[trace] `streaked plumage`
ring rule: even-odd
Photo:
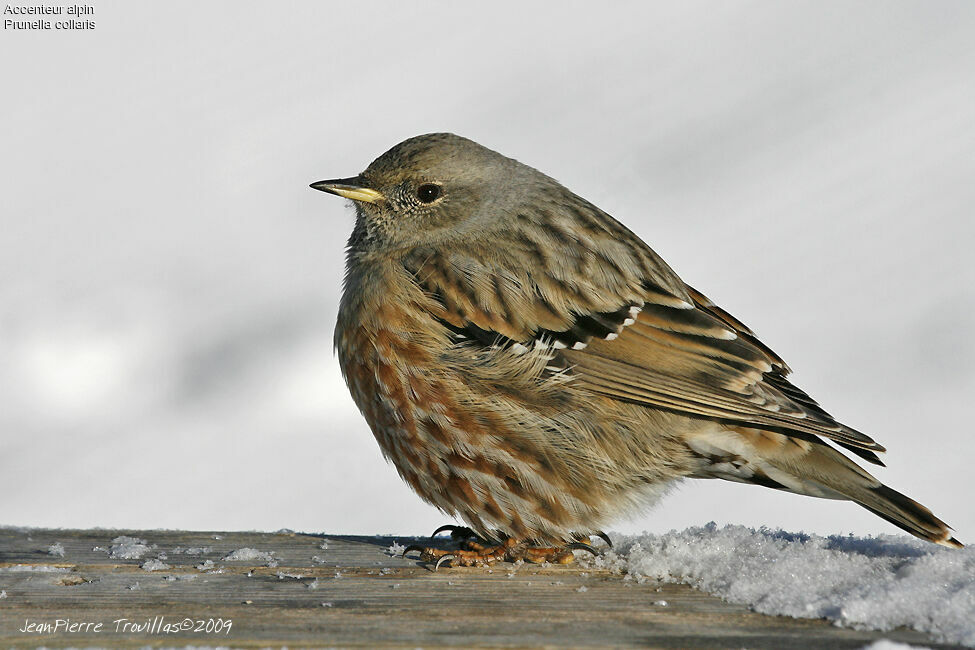
[[[644,508],[679,478],[722,478],[819,497],[853,500],[918,537],[958,547],[947,526],[923,506],[886,487],[836,449],[831,442],[875,464],[884,448],[862,433],[840,423],[786,378],[791,369],[743,324],[682,281],[652,249],[614,218],[534,169],[452,134],[434,134],[406,140],[376,160],[358,177],[312,185],[357,201],[357,222],[349,243],[347,277],[334,340],[346,380],[387,458],[420,496],[451,515],[459,515],[477,532],[558,544],[608,526],[622,515]]]

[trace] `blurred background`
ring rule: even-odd
[[[967,542],[975,542],[972,460],[975,444],[969,409],[975,397],[975,225],[975,2],[621,2],[596,12],[592,3],[496,2],[133,2],[96,0],[93,31],[3,31],[0,186],[0,524],[25,526],[296,530],[338,533],[425,534],[448,519],[419,500],[387,464],[345,389],[331,346],[352,209],[307,187],[313,180],[354,175],[385,150],[406,137],[433,131],[454,131],[542,170],[619,218],[650,243],[685,279],[755,329],[795,370],[794,380],[843,421],[874,436],[890,450],[879,478],[933,508]],[[616,531],[660,531],[713,521],[812,532],[870,534],[897,530],[855,505],[817,500],[724,482],[687,481],[645,516],[616,525]]]

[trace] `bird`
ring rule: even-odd
[[[314,182],[310,187],[351,200],[357,217],[346,250],[346,271],[333,343],[349,390],[386,457],[421,498],[468,525],[460,529],[473,540],[459,550],[417,546],[423,560],[478,567],[502,560],[571,562],[571,549],[590,548],[584,541],[615,521],[645,511],[681,479],[721,479],[821,498],[852,501],[915,536],[950,548],[963,546],[927,507],[881,483],[841,450],[878,466],[885,448],[866,435],[838,421],[789,379],[790,367],[742,322],[682,280],[651,247],[618,220],[540,171],[456,134],[434,133],[409,138],[381,154],[358,176]]]

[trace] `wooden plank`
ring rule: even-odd
[[[859,648],[879,638],[943,648],[920,633],[904,630],[881,633],[837,628],[823,621],[764,616],[683,586],[626,580],[623,576],[579,566],[497,565],[491,569],[457,568],[433,572],[416,561],[393,556],[387,551],[393,543],[412,544],[413,538],[314,535],[290,533],[13,529],[0,529],[0,608],[0,646],[172,646],[194,645],[248,647],[287,646],[489,647],[558,646],[588,647],[631,646],[670,648]],[[148,548],[139,558],[112,557],[112,540],[123,535],[143,540]],[[269,560],[236,561],[225,559],[240,548],[267,552]],[[29,624],[55,626],[60,618],[82,626],[70,632],[58,626],[54,633],[25,631]],[[168,566],[152,572],[141,567],[153,558]],[[49,554],[54,543],[63,546],[64,557]],[[212,628],[196,630],[198,620]]]

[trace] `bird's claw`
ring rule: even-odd
[[[581,550],[586,551],[590,553],[594,556],[599,556],[600,552],[587,543],[581,542],[575,542],[567,544],[563,547],[566,550]]]
[[[401,557],[405,558],[407,554],[412,551],[417,551],[422,554],[424,550],[424,547],[413,544],[415,545],[410,545],[405,548],[402,552],[400,556]]]
[[[441,565],[446,561],[451,561],[455,559],[455,556],[452,554],[445,554],[438,559],[434,567],[434,571],[438,571]]]
[[[431,537],[435,537],[442,532],[449,531],[451,539],[457,539],[461,540],[474,538],[475,539],[481,539],[470,527],[447,524],[439,527],[432,533]]]

